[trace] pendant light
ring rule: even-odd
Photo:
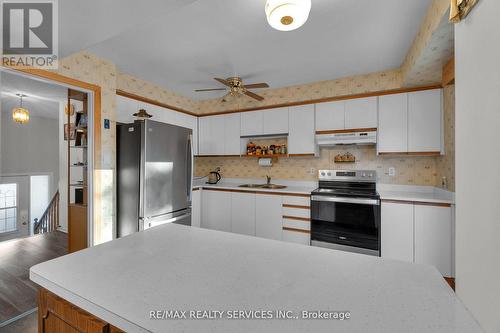
[[[302,26],[307,21],[311,8],[311,0],[267,0],[265,10],[268,22],[275,29],[282,31],[289,31],[294,30]]]
[[[26,95],[22,94],[16,94],[20,99],[20,107],[12,109],[12,115],[13,119],[15,122],[23,124],[29,122],[30,116],[29,117],[29,112],[27,109],[23,108],[23,97],[27,97]]]

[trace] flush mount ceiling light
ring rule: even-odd
[[[20,99],[20,107],[14,108],[12,111],[12,116],[14,121],[23,124],[29,122],[30,117],[29,116],[29,112],[27,109],[23,108],[23,97],[27,97],[26,95],[22,94],[16,94]]]
[[[275,29],[282,31],[289,31],[294,30],[302,26],[307,21],[311,7],[311,0],[267,0],[265,10],[268,22]]]

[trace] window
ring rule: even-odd
[[[17,186],[16,182],[11,184],[0,184],[0,233],[12,232],[17,230]]]

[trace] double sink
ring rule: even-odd
[[[287,186],[274,184],[242,184],[244,185],[239,185],[239,187],[246,188],[253,188],[270,189],[282,189],[287,188]]]

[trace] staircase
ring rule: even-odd
[[[34,234],[39,234],[51,232],[55,230],[59,227],[59,190],[54,195],[45,211],[42,215],[40,219],[35,218],[34,229]]]

